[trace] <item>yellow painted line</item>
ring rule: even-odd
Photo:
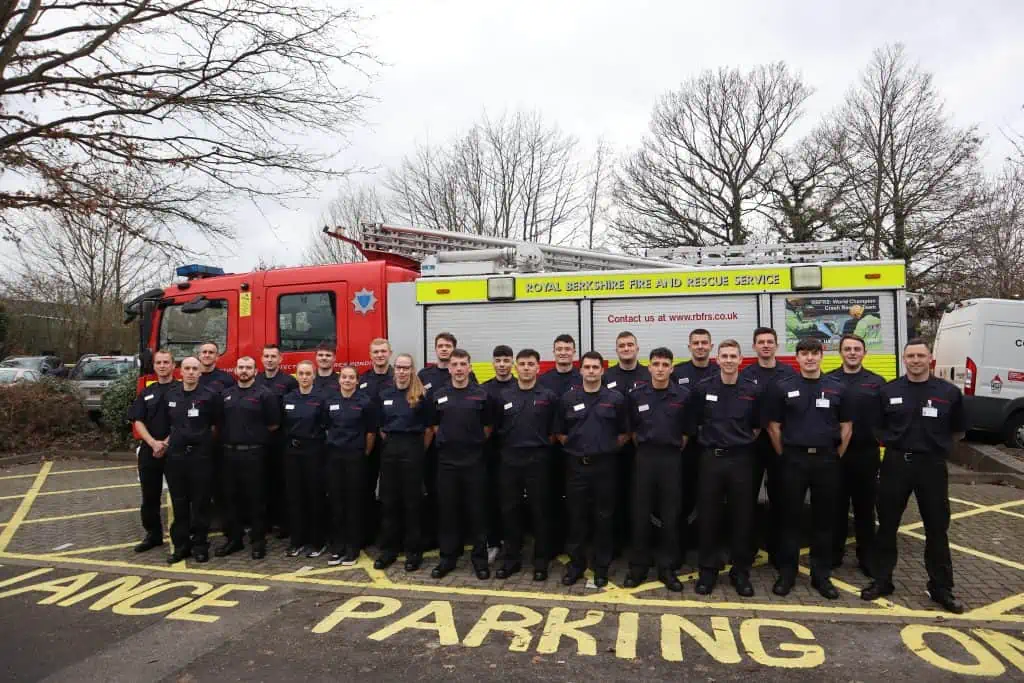
[[[124,488],[135,487],[139,487],[140,483],[136,482],[134,483],[109,485],[75,489],[68,489],[53,491],[41,492],[39,496],[49,496],[67,494],[91,492],[98,491]]]
[[[10,500],[19,499],[23,498],[26,494],[16,494],[14,495],[0,496],[0,500]]]
[[[949,545],[950,549],[955,550],[1016,569],[1024,571],[1024,564],[1005,559],[994,555],[956,544],[950,543]],[[925,540],[925,535],[912,531],[900,531],[902,533],[921,540]]]
[[[1013,512],[1000,507],[988,506],[970,501],[956,498],[949,498],[950,501],[970,506],[976,508],[983,508],[987,511],[992,511],[1005,515],[1024,519],[1024,514]],[[1007,507],[1015,507],[1013,506],[1024,504],[1024,500],[1020,500],[1001,504]]]
[[[47,477],[52,467],[52,462],[45,462],[36,476],[31,486],[22,499],[18,507],[0,534],[0,552],[5,551],[19,527],[23,523]]]
[[[32,519],[24,520],[23,524],[31,524],[70,520],[123,513],[132,512],[138,512],[140,508],[136,507],[111,510],[98,511]],[[167,508],[166,503],[160,508]]]
[[[49,476],[65,475],[91,472],[95,472],[119,470],[130,469],[134,470],[138,467],[134,465],[126,465],[124,466],[117,466],[90,468],[85,468],[66,470],[51,471]],[[0,476],[0,481],[5,480],[10,480],[35,477],[39,473],[33,473],[29,474],[11,475]],[[48,461],[52,466],[52,461]]]
[[[1024,505],[1024,500],[1015,500],[988,506],[980,506],[969,510],[951,514],[950,517],[951,521],[975,516],[989,512],[1003,512],[1005,508]],[[898,531],[905,532],[924,527],[923,521],[920,521],[900,526]]]
[[[138,544],[138,540],[110,545],[100,546],[70,550],[52,553],[48,553],[52,557],[61,557],[79,555],[85,555],[90,553],[131,548]],[[217,538],[222,536],[222,532],[213,532],[208,535],[209,539]],[[169,535],[165,535],[163,539],[165,544],[169,544],[170,540]]]
[[[883,598],[879,598],[869,602],[883,608],[894,614],[902,614],[908,611],[908,609]],[[861,589],[854,586],[839,579],[833,575],[830,577],[833,584],[837,589],[855,596],[859,598]],[[799,564],[798,570],[801,574],[809,577],[811,573],[809,568]]]
[[[1024,593],[1020,593],[968,612],[970,615],[979,617],[996,616],[1004,614],[1020,607],[1024,605]]]

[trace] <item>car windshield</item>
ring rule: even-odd
[[[0,367],[0,384],[10,384],[15,382],[19,376],[19,370],[15,368],[5,367]]]
[[[42,359],[37,357],[22,357],[18,358],[10,358],[0,362],[0,368],[16,368],[35,369],[39,368],[42,362]]]
[[[90,358],[83,360],[76,370],[73,379],[84,380],[111,380],[129,374],[135,370],[135,359],[112,359]]]

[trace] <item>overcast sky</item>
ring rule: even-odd
[[[932,74],[957,124],[978,124],[986,139],[986,168],[996,171],[1009,150],[1000,130],[1024,130],[1023,42],[1024,3],[1017,0],[967,2],[911,0],[816,2],[734,0],[724,3],[641,0],[523,0],[513,3],[461,0],[375,0],[364,7],[373,17],[364,30],[377,56],[385,63],[371,91],[378,101],[366,111],[367,125],[354,131],[340,164],[381,168],[395,164],[418,142],[440,142],[465,129],[485,111],[536,110],[588,145],[602,135],[621,153],[637,146],[656,98],[702,70],[725,65],[743,68],[783,59],[815,89],[802,123],[805,130],[837,105],[879,45],[903,41],[909,56]],[[231,271],[247,271],[260,257],[280,265],[298,265],[309,235],[335,188],[324,187],[323,198],[291,209],[264,207],[263,214],[247,208],[239,212],[239,245],[218,261]]]

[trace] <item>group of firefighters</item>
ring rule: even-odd
[[[553,340],[554,367],[542,373],[539,352],[500,345],[493,350],[494,378],[477,384],[469,354],[445,331],[435,337],[436,362],[418,371],[410,354],[393,355],[387,339],[372,341],[370,370],[335,369],[334,349],[324,344],[291,375],[280,370],[281,354],[273,344],[263,348],[261,373],[253,357],[239,357],[233,375],[217,369],[218,347],[210,342],[180,362],[181,381],[174,381],[175,360],[166,349],[153,354],[157,380],[141,391],[130,411],[138,434],[144,540],[134,549],[141,553],[164,544],[159,501],[165,476],[173,507],[171,564],[186,559],[208,562],[211,511],[216,504],[224,516],[225,542],[213,552],[220,558],[242,550],[246,526],[253,560],[265,558],[268,527],[274,522],[289,541],[288,557],[329,555],[328,565],[353,565],[373,537],[373,500],[379,497],[376,569],[387,569],[404,551],[406,572],[418,571],[430,542],[427,520],[434,521],[440,561],[430,575],[439,579],[452,572],[468,538],[472,546],[471,564],[477,579],[506,578],[522,571],[525,528],[533,530],[533,580],[546,581],[551,560],[563,547],[570,558],[561,583],[573,586],[591,565],[594,585],[605,586],[615,550],[628,536],[626,588],[643,584],[652,565],[669,591],[683,590],[677,572],[688,544],[698,547],[697,594],[710,595],[724,566],[737,595],[753,596],[750,568],[762,544],[778,574],[772,592],[785,597],[797,581],[802,509],[809,490],[811,502],[810,580],[827,600],[839,597],[829,575],[843,560],[852,502],[858,566],[872,580],[860,596],[869,601],[892,593],[900,518],[914,492],[926,532],[925,560],[930,598],[954,614],[964,609],[955,597],[947,532],[950,518],[946,458],[965,429],[959,389],[930,374],[930,347],[916,338],[902,349],[906,374],[890,383],[862,366],[867,347],[860,336],[846,333],[841,342],[842,366],[823,374],[821,342],[802,338],[796,346],[797,369],[776,360],[777,334],[762,326],[753,333],[754,361],[744,368],[741,344],[729,338],[713,346],[710,332],[700,328],[688,333],[689,360],[678,365],[670,348],[654,348],[641,365],[637,336],[625,331],[616,338],[617,362],[609,368],[596,350],[583,353],[577,365],[575,339],[564,333]],[[763,479],[770,505],[762,539],[755,532],[755,514]]]

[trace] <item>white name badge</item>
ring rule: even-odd
[[[511,402],[509,402],[504,404],[504,410],[509,410],[513,407],[513,403]]]
[[[645,412],[649,410],[649,406],[648,404],[638,405],[638,412]]]
[[[705,398],[706,398],[706,401],[711,402],[717,402],[718,400],[718,396],[714,394],[707,394]]]
[[[172,408],[176,407],[176,402],[168,402],[167,406]]]
[[[691,378],[687,377],[683,377],[678,380],[678,384],[688,384]]]
[[[800,395],[800,391],[798,390],[794,390],[787,393],[787,397],[792,398],[801,396]]]
[[[148,401],[153,399],[154,397],[155,396],[151,394],[149,395],[144,396],[144,401]]]
[[[818,398],[815,402],[816,408],[830,408],[830,400],[826,398]]]
[[[922,416],[932,418],[938,418],[938,412],[936,408],[932,406],[923,406],[922,409]]]
[[[332,404],[330,405],[329,406],[329,410],[332,411],[336,411],[340,409],[340,404]]]
[[[445,396],[441,396],[437,401],[438,404],[442,404],[447,402],[449,397]]]
[[[230,395],[224,397],[224,400],[227,401],[231,400],[232,396]]]
[[[368,384],[367,382],[364,382],[359,385],[359,388],[367,388]]]
[[[617,385],[617,383],[618,382],[614,381],[607,384],[606,387],[610,389],[615,388]]]
[[[891,397],[889,400],[889,404],[892,405],[902,405],[903,403],[903,398],[901,397]]]
[[[286,404],[285,406],[285,410],[294,410],[295,408],[294,404]]]
[[[382,402],[384,406],[389,406],[393,405],[393,400],[389,399]]]
[[[187,411],[187,416],[190,418],[194,418],[199,416],[199,410],[195,408],[192,408]]]
[[[424,384],[424,390],[428,390],[432,388],[432,383],[428,383]]]
[[[582,403],[573,406],[574,411],[578,412],[579,411],[583,410],[586,406]]]

